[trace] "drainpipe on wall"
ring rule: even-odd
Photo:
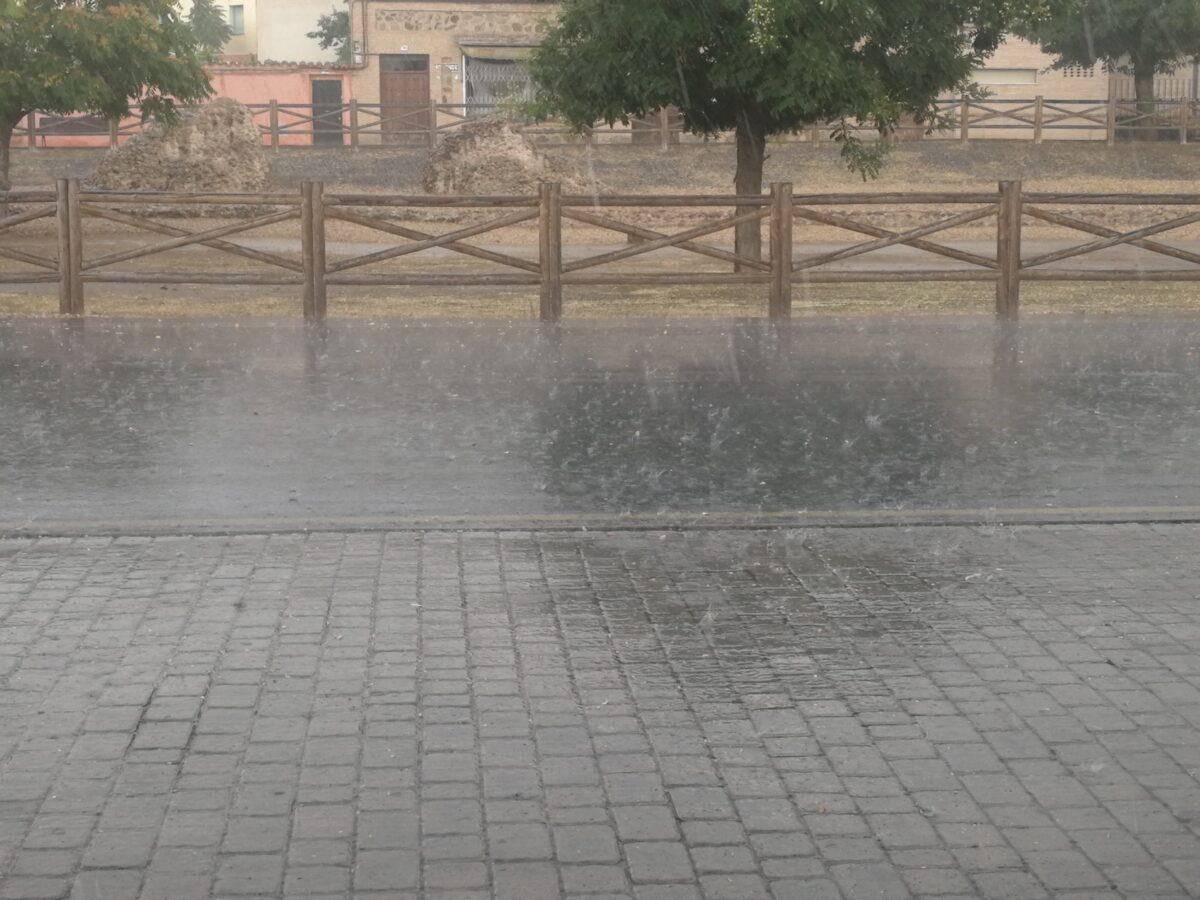
[[[366,51],[366,35],[367,13],[365,0],[348,0],[349,5],[348,14],[350,21],[350,34],[348,38],[351,44],[351,60],[349,66],[354,69],[361,69],[366,67],[367,56]],[[361,18],[362,28],[359,41],[354,38],[353,32],[356,4],[361,4],[363,11]]]
[[[368,0],[359,0],[362,9],[361,24],[361,63],[358,64],[360,68],[367,68],[369,58],[368,49]]]

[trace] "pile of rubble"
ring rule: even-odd
[[[500,119],[484,119],[466,124],[440,142],[430,155],[423,178],[423,189],[432,194],[489,195],[529,194],[535,192],[540,181],[559,181],[565,192],[592,194],[602,189],[596,180],[547,155],[508,121]]]
[[[259,129],[250,110],[245,106],[229,98],[220,98],[202,107],[183,114],[182,121],[170,126],[155,123],[109,154],[88,181],[91,187],[110,190],[145,190],[187,192],[256,192],[268,187],[269,166]]]

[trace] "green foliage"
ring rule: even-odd
[[[232,36],[232,28],[227,22],[222,8],[216,6],[212,0],[194,0],[188,16],[188,23],[192,31],[206,61],[212,62],[220,59],[222,48]]]
[[[1056,65],[1063,67],[1076,65],[1089,66],[1102,61],[1111,70],[1150,78],[1156,73],[1170,73],[1200,53],[1200,3],[1195,0],[1077,0],[1051,19],[1026,25],[1021,30],[1022,34],[1040,43],[1050,53],[1058,57]]]
[[[62,114],[89,112],[115,118],[128,115],[132,104],[139,104],[143,114],[170,121],[176,116],[175,103],[202,100],[212,92],[202,67],[203,55],[191,27],[180,19],[173,0],[25,0],[19,4],[19,14],[0,19],[0,188],[7,184],[7,145],[13,126],[33,110]]]
[[[681,110],[686,130],[702,136],[730,130],[757,136],[797,131],[813,123],[864,121],[886,136],[907,116],[933,129],[940,121],[934,102],[941,95],[966,89],[971,71],[983,63],[1015,20],[1037,21],[1064,0],[662,0],[566,0],[561,16],[529,64],[538,89],[537,114],[561,116],[580,129],[595,121],[623,122],[669,105]],[[864,144],[842,124],[832,130],[849,164],[868,176],[876,173],[882,160],[881,146]]]
[[[350,40],[350,23],[348,11],[334,8],[330,13],[319,16],[316,30],[305,34],[309,38],[317,40],[321,49],[335,49],[338,63],[347,64],[352,63],[352,46]]]

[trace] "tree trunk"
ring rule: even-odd
[[[766,138],[765,127],[744,112],[738,119],[736,130],[736,167],[734,183],[736,195],[760,195],[762,191]],[[761,222],[753,222],[736,226],[735,235],[735,251],[738,255],[755,260],[761,260]],[[738,216],[756,211],[757,207],[737,207]],[[740,271],[740,266],[735,265],[735,271]]]
[[[1134,79],[1136,103],[1139,119],[1133,123],[1137,128],[1132,132],[1134,139],[1154,140],[1158,138],[1155,96],[1155,73],[1154,66],[1135,62]]]
[[[10,166],[10,146],[16,123],[0,118],[0,191],[6,191],[10,189],[11,185],[9,178]]]

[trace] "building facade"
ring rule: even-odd
[[[427,127],[427,117],[412,109],[428,103],[462,105],[463,114],[471,115],[475,104],[487,108],[528,97],[529,83],[520,63],[538,43],[558,10],[557,3],[487,0],[350,0],[355,96],[364,104],[379,104],[384,121],[401,117],[405,128]],[[1014,37],[1007,40],[977,76],[976,81],[995,100],[1030,100],[1039,94],[1049,100],[1104,103],[1116,84],[1102,67],[1053,69],[1053,59],[1033,43]],[[1025,137],[1022,127],[999,128],[993,123],[987,137]]]
[[[235,2],[220,0],[215,4],[234,33],[222,49],[226,62],[233,64],[261,62],[312,63],[332,63],[336,61],[336,52],[332,49],[322,49],[316,40],[306,35],[316,29],[320,16],[347,7],[343,0],[239,0]],[[191,0],[181,0],[180,7],[185,16],[190,11]]]
[[[356,70],[355,93],[359,101],[391,107],[408,106],[432,101],[439,104],[486,105],[521,99],[528,94],[528,80],[520,64],[539,43],[557,9],[557,4],[541,2],[507,2],[503,0],[350,0],[351,28]]]
[[[1109,96],[1110,78],[1103,66],[1097,65],[1089,68],[1075,67],[1059,70],[1053,68],[1054,57],[1046,53],[1037,45],[1018,37],[1007,37],[984,67],[975,73],[975,82],[996,99],[1026,100],[1039,95],[1049,100],[1105,102]]]
[[[260,61],[299,63],[336,63],[336,50],[322,49],[317,40],[306,36],[315,30],[320,16],[348,8],[343,0],[257,0],[256,54]]]
[[[1088,67],[1076,66],[1054,69],[1054,57],[1046,53],[1037,45],[1016,37],[1008,37],[984,68],[976,73],[976,82],[997,99],[1025,99],[1039,95],[1048,100],[1105,102],[1111,94],[1121,100],[1134,98],[1133,77],[1125,74],[1110,74],[1102,63]],[[1198,65],[1185,62],[1173,73],[1157,76],[1155,80],[1155,96],[1162,100],[1193,99],[1197,97]]]

